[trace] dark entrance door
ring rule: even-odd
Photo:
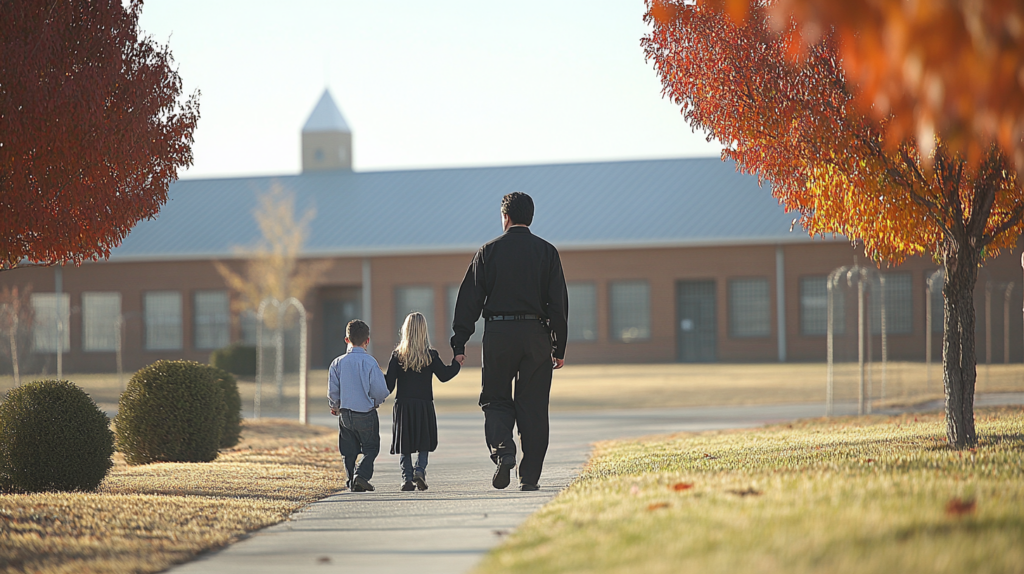
[[[681,281],[677,283],[677,354],[679,362],[716,362],[717,325],[716,320],[716,296],[715,281]]]
[[[361,316],[361,288],[331,288],[322,290],[320,296],[322,303],[322,315],[324,323],[324,352],[322,365],[326,368],[338,356],[345,353],[347,349],[345,341],[345,330],[348,322]]]

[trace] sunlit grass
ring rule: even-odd
[[[554,374],[551,395],[551,409],[557,411],[634,408],[757,405],[772,404],[825,403],[827,367],[822,363],[716,364],[674,364],[568,365]],[[930,378],[924,363],[890,362],[886,370],[884,390],[881,364],[874,365],[871,392],[875,406],[904,405],[942,398],[941,365],[932,364]],[[479,367],[468,367],[448,383],[434,383],[435,402],[438,412],[478,412],[481,375]],[[977,393],[1024,392],[1024,364],[1001,365],[978,366]],[[116,374],[67,374],[67,378],[84,388],[104,410],[115,411],[122,386]],[[286,377],[282,403],[278,403],[274,381],[264,381],[261,389],[263,416],[298,417],[298,376],[291,372]],[[327,370],[311,370],[308,377],[307,411],[312,414],[327,414]],[[836,366],[836,401],[857,399],[857,365],[844,363]],[[251,377],[239,379],[243,415],[252,417],[255,382]],[[13,384],[13,377],[0,375],[0,393],[5,393]],[[24,377],[25,382],[41,377]]]
[[[946,448],[942,415],[816,421],[761,430],[658,437],[601,444],[577,482],[532,517],[478,567],[477,572],[723,572],[857,572],[1024,572],[1024,410],[1018,408],[978,411],[979,448],[960,452]]]
[[[345,477],[336,447],[337,431],[329,428],[302,426],[292,421],[266,420],[244,422],[242,443],[209,463],[166,463],[129,467],[117,453],[114,468],[95,493],[46,493],[22,495],[0,495],[0,571],[57,573],[68,572],[156,572],[238,539],[243,534],[281,521],[300,507],[344,488]]]

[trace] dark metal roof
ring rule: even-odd
[[[735,164],[714,158],[701,158],[474,168],[369,172],[339,171],[268,177],[181,180],[171,185],[168,202],[156,219],[141,222],[112,254],[111,260],[200,259],[238,256],[238,249],[255,245],[261,237],[253,215],[258,196],[276,183],[295,193],[296,215],[315,208],[303,255],[363,256],[385,254],[469,252],[500,233],[500,200],[504,194],[520,190],[533,196],[537,211],[531,230],[561,249],[578,249],[782,243],[809,241],[806,231],[791,227],[796,214],[786,212],[755,177],[736,172]]]

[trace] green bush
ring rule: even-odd
[[[210,366],[191,361],[176,361],[160,360],[142,369],[133,375],[119,401],[119,410],[115,420],[117,446],[129,464],[144,464],[157,461],[176,462],[208,462],[216,458],[221,442],[225,411],[224,390],[216,379]]]
[[[241,399],[235,378],[230,372],[211,366],[205,366],[210,372],[212,378],[223,390],[223,406],[222,419],[223,423],[219,448],[224,449],[237,445],[241,437]]]
[[[211,354],[209,363],[213,366],[233,374],[240,376],[255,376],[257,368],[257,350],[255,346],[246,346],[238,344],[232,344],[232,345],[215,350]]]
[[[46,380],[29,383],[10,390],[0,407],[0,491],[20,492],[95,490],[112,466],[111,457],[114,451],[114,437],[109,427],[109,419],[84,391],[69,381]]]

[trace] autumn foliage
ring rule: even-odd
[[[143,1],[137,0],[123,7],[121,0],[72,0],[57,2],[26,0],[0,3],[0,270],[15,267],[26,261],[40,263],[73,262],[106,257],[139,220],[154,216],[166,200],[167,186],[177,178],[177,169],[191,165],[193,133],[199,116],[197,94],[180,103],[181,83],[168,48],[140,35],[138,23]]]
[[[800,213],[800,223],[813,235],[842,235],[862,242],[866,251],[874,260],[898,263],[910,255],[930,253],[942,259],[946,271],[944,357],[950,442],[959,446],[974,443],[973,406],[975,368],[973,292],[978,268],[984,258],[1014,246],[1023,229],[1024,198],[1009,151],[989,131],[965,141],[962,129],[924,131],[906,127],[929,114],[935,127],[958,124],[957,114],[936,115],[943,107],[915,106],[908,86],[902,99],[890,94],[885,113],[864,103],[867,97],[879,98],[891,84],[877,78],[869,95],[848,78],[863,72],[864,55],[850,63],[843,54],[856,53],[862,39],[847,27],[829,26],[828,8],[815,13],[813,0],[767,2],[648,0],[647,21],[653,29],[642,41],[647,58],[654,62],[666,95],[682,107],[685,119],[725,145],[723,157],[735,160],[740,169],[770,182],[772,192],[786,208]],[[819,19],[794,17],[785,6],[800,7]]]

